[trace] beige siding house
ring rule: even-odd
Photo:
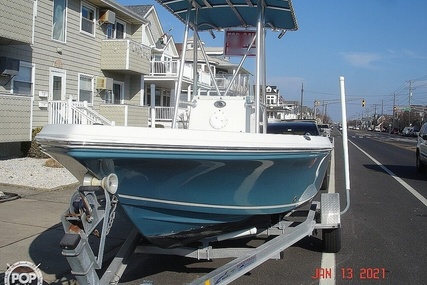
[[[97,123],[100,116],[102,122],[133,126],[148,126],[148,108],[143,104],[147,101],[145,97],[144,76],[149,74],[151,69],[152,49],[155,45],[154,38],[151,33],[149,20],[112,0],[10,0],[0,6],[0,64],[3,69],[0,73],[0,143],[27,141],[31,140],[31,130],[36,127],[42,127],[48,123],[75,123],[76,117],[84,116],[85,123]],[[150,12],[157,28],[159,23],[154,9]]]
[[[129,126],[149,126],[154,118],[157,124],[169,127],[174,109],[173,100],[177,86],[182,46],[176,45],[173,38],[163,30],[154,5],[124,6],[113,0],[10,0],[0,6],[0,145],[5,150],[4,143],[31,141],[31,130],[37,127],[42,127],[49,123],[70,124],[111,124]],[[192,60],[192,41],[186,48],[181,96],[191,97],[194,74]],[[232,75],[236,66],[214,56],[211,61],[214,74],[221,70],[220,81],[228,80],[227,76]],[[197,77],[206,94],[214,87],[206,65],[197,65]]]

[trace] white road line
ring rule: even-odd
[[[324,269],[329,270],[329,268],[332,272],[330,278],[320,278],[319,281],[319,285],[335,285],[336,281],[336,269],[335,254],[333,253],[322,253],[321,268]],[[335,191],[335,152],[334,149],[331,153],[331,158],[330,173],[329,182],[328,193],[334,193]]]
[[[412,194],[421,202],[426,206],[427,206],[427,199],[424,197],[402,179],[395,174],[387,168],[384,166],[370,155],[354,143],[350,141],[350,143],[351,143],[369,158],[376,164],[379,166],[387,173],[397,181],[404,187]]]

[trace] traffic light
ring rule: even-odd
[[[362,103],[362,107],[365,107],[365,100],[363,98]]]

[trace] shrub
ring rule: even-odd
[[[32,130],[32,137],[31,146],[28,151],[28,155],[29,157],[40,158],[48,158],[49,156],[42,152],[39,145],[35,140],[36,135],[42,130],[42,127],[38,127]]]

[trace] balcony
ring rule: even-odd
[[[10,44],[11,42],[15,44],[31,44],[32,40],[33,14],[33,9],[34,1],[12,0],[10,1],[2,1],[0,12],[0,45],[4,43]]]
[[[149,75],[156,78],[169,77],[173,80],[176,80],[179,74],[180,60],[161,61],[155,60],[150,61],[150,70]],[[209,73],[199,70],[198,73],[198,79],[200,84],[207,86],[211,86],[211,81]],[[193,65],[190,63],[185,63],[184,66],[183,77],[193,81]]]
[[[118,71],[133,74],[150,74],[150,67],[151,51],[150,47],[138,43],[128,39],[108,39],[102,41],[101,56],[101,70]]]
[[[217,84],[219,89],[225,91],[229,86],[229,90],[227,95],[234,95],[245,96],[249,95],[249,75],[247,74],[237,74],[233,82],[232,83],[233,75],[234,74],[218,74],[215,78]],[[231,87],[230,85],[231,82]]]

